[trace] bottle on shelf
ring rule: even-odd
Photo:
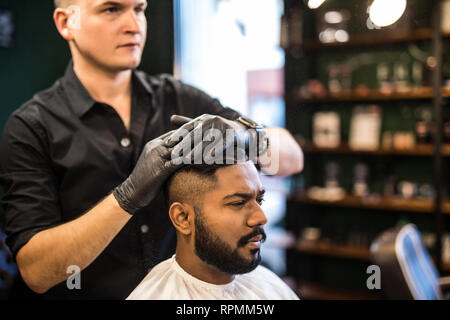
[[[353,194],[356,196],[360,197],[364,197],[368,195],[369,193],[368,183],[369,175],[369,167],[364,163],[358,163],[355,167],[353,190]]]
[[[418,118],[415,124],[415,130],[416,140],[417,144],[427,144],[431,143],[432,139],[431,130],[431,119],[432,117],[431,110],[427,109],[423,108],[425,109],[420,109],[418,112]]]

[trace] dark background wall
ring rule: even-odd
[[[12,11],[16,20],[15,40],[12,48],[0,48],[0,132],[2,132],[5,123],[12,112],[32,97],[35,93],[52,85],[54,81],[62,75],[70,58],[70,53],[67,43],[59,35],[52,19],[53,11],[53,0],[0,0],[0,9],[8,9]],[[151,0],[147,9],[148,29],[148,37],[143,59],[140,69],[152,74],[163,73],[172,73],[173,67],[173,6],[171,0]]]
[[[4,9],[12,11],[15,17],[15,41],[11,48],[0,47],[0,138],[5,124],[11,113],[31,98],[37,92],[51,86],[55,80],[62,76],[70,59],[70,53],[68,45],[60,36],[53,22],[53,0],[0,0],[0,10]],[[140,69],[152,74],[173,73],[173,5],[171,0],[151,0],[147,9],[148,29],[147,43]],[[30,291],[25,288],[22,282],[18,281],[14,286],[11,294],[17,297],[36,298]],[[8,289],[0,287],[0,300],[8,295]],[[2,208],[0,206],[0,232],[3,224]],[[3,190],[0,186],[0,198]]]
[[[54,9],[53,0],[0,0],[0,9],[12,10],[15,20],[14,45],[10,48],[0,47],[0,139],[5,124],[11,113],[31,98],[36,93],[51,86],[55,80],[62,76],[70,58],[70,51],[67,43],[58,33],[52,18]],[[148,37],[140,69],[152,74],[167,73],[173,73],[174,40],[173,31],[173,2],[169,0],[151,0],[147,9],[148,31]],[[3,224],[2,208],[0,206],[0,231]],[[4,191],[0,188],[0,197]]]

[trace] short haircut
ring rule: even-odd
[[[173,174],[166,182],[164,188],[165,197],[168,204],[168,207],[175,202],[185,203],[200,208],[202,207],[203,199],[203,195],[217,186],[217,177],[215,174],[218,169],[229,165],[219,165],[215,164],[211,165],[202,165],[189,165],[182,168]]]
[[[76,0],[54,0],[54,4],[56,8],[60,8],[65,7],[74,2]]]

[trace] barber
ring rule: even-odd
[[[4,189],[2,203],[5,213],[6,242],[11,250],[21,275],[28,287],[48,298],[81,298],[124,299],[154,266],[173,254],[175,234],[168,218],[160,186],[178,167],[171,162],[169,154],[193,132],[193,123],[205,122],[205,127],[235,128],[246,129],[245,123],[236,121],[241,114],[227,108],[201,91],[165,75],[153,77],[137,70],[146,38],[147,22],[144,14],[147,3],[143,0],[118,0],[114,2],[79,0],[57,0],[53,18],[59,33],[68,42],[72,57],[65,74],[51,88],[39,93],[13,113],[5,126],[0,147],[0,181]],[[280,158],[277,175],[288,175],[301,171],[303,163],[302,152],[290,134],[283,128],[266,128],[265,132],[270,142],[270,148],[277,148]],[[169,121],[174,113],[195,119],[183,125],[185,136],[180,136],[178,127]],[[66,281],[73,274],[73,266],[81,271],[79,288],[68,287]],[[79,10],[68,10],[68,5],[76,5]],[[82,23],[74,23],[74,17]]]

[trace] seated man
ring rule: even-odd
[[[130,295],[127,299],[231,299],[235,300],[248,299],[298,299],[295,293],[275,274],[259,264],[261,260],[260,246],[266,237],[263,226],[268,221],[260,206],[263,200],[264,190],[253,162],[248,162],[225,166],[209,165],[185,167],[174,174],[167,183],[166,188],[169,204],[169,215],[177,234],[176,254],[171,258],[156,265]]]

